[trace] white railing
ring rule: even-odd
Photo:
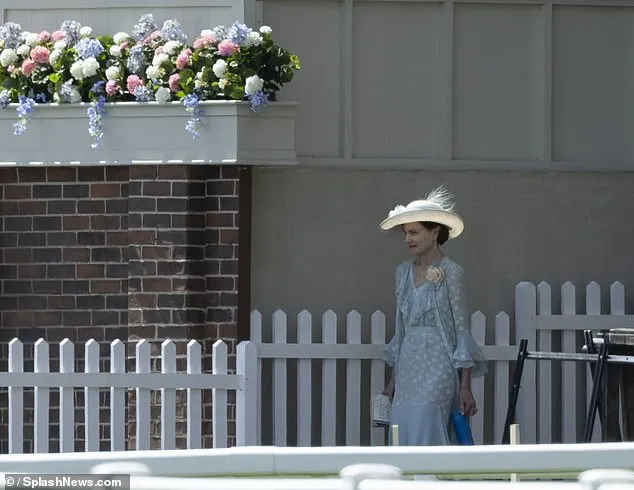
[[[8,432],[10,453],[22,453],[24,445],[24,388],[34,387],[34,453],[49,452],[51,392],[59,390],[59,421],[59,441],[60,452],[71,452],[75,450],[75,388],[84,388],[84,403],[85,451],[100,451],[100,390],[107,389],[110,394],[109,406],[110,448],[112,452],[126,449],[126,420],[129,416],[125,396],[128,389],[136,389],[135,446],[137,450],[150,449],[151,423],[151,390],[160,390],[161,396],[161,449],[175,449],[176,431],[176,390],[187,389],[187,448],[200,448],[202,435],[202,390],[212,390],[213,447],[228,447],[227,391],[236,391],[236,440],[238,445],[254,444],[256,411],[256,358],[255,345],[249,342],[238,344],[236,356],[236,374],[227,374],[227,345],[219,340],[213,345],[213,369],[211,374],[202,372],[202,347],[197,341],[187,343],[187,371],[179,373],[176,368],[176,344],[169,339],[161,344],[161,373],[151,372],[150,343],[143,339],[136,344],[135,372],[126,372],[125,345],[120,339],[110,344],[110,372],[100,372],[100,345],[93,339],[85,343],[84,372],[75,372],[75,346],[67,338],[59,344],[59,372],[50,372],[49,344],[40,338],[34,345],[34,372],[26,372],[24,366],[24,346],[17,338],[9,343],[8,373],[0,373],[0,387],[8,387]]]
[[[392,329],[388,332],[385,314],[379,310],[366,319],[356,311],[350,311],[342,322],[332,310],[318,316],[303,310],[292,320],[282,310],[273,312],[270,322],[265,322],[259,311],[253,311],[251,317],[251,340],[257,344],[261,418],[258,425],[258,440],[264,444],[309,446],[314,445],[381,445],[385,443],[385,429],[370,428],[369,408],[371,397],[382,390],[385,384],[385,367],[380,355]],[[575,303],[575,286],[568,282],[561,287],[561,305],[554,305],[550,285],[523,282],[517,285],[515,295],[515,324],[512,329],[508,313],[501,312],[492,319],[477,311],[471,317],[471,332],[489,360],[489,375],[473,381],[473,391],[481,410],[471,421],[476,443],[500,443],[506,415],[511,377],[509,366],[517,357],[519,340],[527,337],[529,350],[551,351],[560,343],[564,352],[580,352],[583,345],[582,331],[634,326],[634,315],[625,315],[625,293],[623,285],[617,281],[610,286],[610,305],[602,310],[600,286],[592,281],[586,288],[586,304],[581,315]],[[581,364],[526,360],[518,406],[518,421],[522,429],[522,438],[525,443],[579,442],[583,433],[584,417],[591,392],[588,388],[591,379],[588,367]],[[594,440],[601,436],[596,420]]]
[[[513,472],[523,478],[577,477],[581,472],[594,468],[634,470],[634,443],[606,443],[599,444],[525,445],[425,447],[314,447],[291,448],[254,446],[219,449],[169,450],[161,451],[140,451],[6,455],[0,456],[0,473],[88,474],[97,466],[103,470],[105,464],[129,464],[144,465],[151,476],[162,477],[214,478],[233,477],[265,478],[278,477],[312,477],[323,478],[336,476],[344,467],[357,464],[386,464],[398,467],[404,475],[434,475],[440,478],[477,479],[498,477],[507,479]]]

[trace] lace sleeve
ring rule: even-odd
[[[457,368],[472,368],[472,377],[477,377],[486,374],[487,370],[487,365],[486,360],[479,346],[471,335],[469,327],[470,323],[467,305],[467,290],[465,274],[463,269],[458,265],[448,274],[447,279],[448,294],[456,333],[456,348],[453,355],[454,366]]]
[[[383,360],[390,366],[396,369],[400,348],[402,342],[404,331],[404,326],[401,312],[400,311],[398,297],[401,292],[402,278],[404,271],[403,263],[397,267],[395,276],[397,301],[395,319],[395,330],[393,336],[383,351],[382,356]]]

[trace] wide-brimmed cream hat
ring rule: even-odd
[[[464,224],[461,218],[454,210],[454,204],[453,195],[448,192],[443,185],[429,193],[424,199],[412,201],[405,206],[399,205],[389,212],[388,217],[380,223],[380,229],[384,231],[394,230],[401,231],[398,227],[403,224],[417,222],[432,222],[444,225],[449,229],[449,239],[455,238],[463,232],[464,228]]]

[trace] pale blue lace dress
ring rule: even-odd
[[[445,257],[431,265],[443,269],[443,278],[437,282],[426,282],[416,288],[413,262],[407,261],[400,264],[396,272],[396,322],[394,335],[384,351],[384,360],[396,370],[395,391],[393,401],[391,424],[399,426],[399,445],[446,445],[454,443],[455,439],[450,422],[451,412],[459,405],[459,368],[472,368],[472,378],[484,375],[487,370],[485,358],[470,333],[463,269],[449,258]]]

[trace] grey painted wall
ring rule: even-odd
[[[626,284],[627,310],[632,312],[634,300],[634,173],[609,174],[502,172],[379,171],[331,169],[260,169],[254,171],[252,282],[253,308],[261,310],[268,325],[272,311],[281,307],[292,317],[304,308],[318,315],[333,308],[340,316],[355,308],[366,317],[379,308],[388,314],[388,328],[392,329],[394,270],[399,262],[410,257],[401,240],[389,238],[378,231],[378,224],[394,206],[420,197],[436,185],[445,183],[456,196],[458,210],[467,224],[463,235],[444,246],[445,252],[463,265],[469,275],[471,308],[492,316],[503,310],[513,315],[514,286],[520,281],[547,281],[553,286],[555,314],[561,284],[569,279],[579,287],[578,310],[583,313],[583,289],[589,281],[597,280],[607,296],[610,282],[618,280]]]

